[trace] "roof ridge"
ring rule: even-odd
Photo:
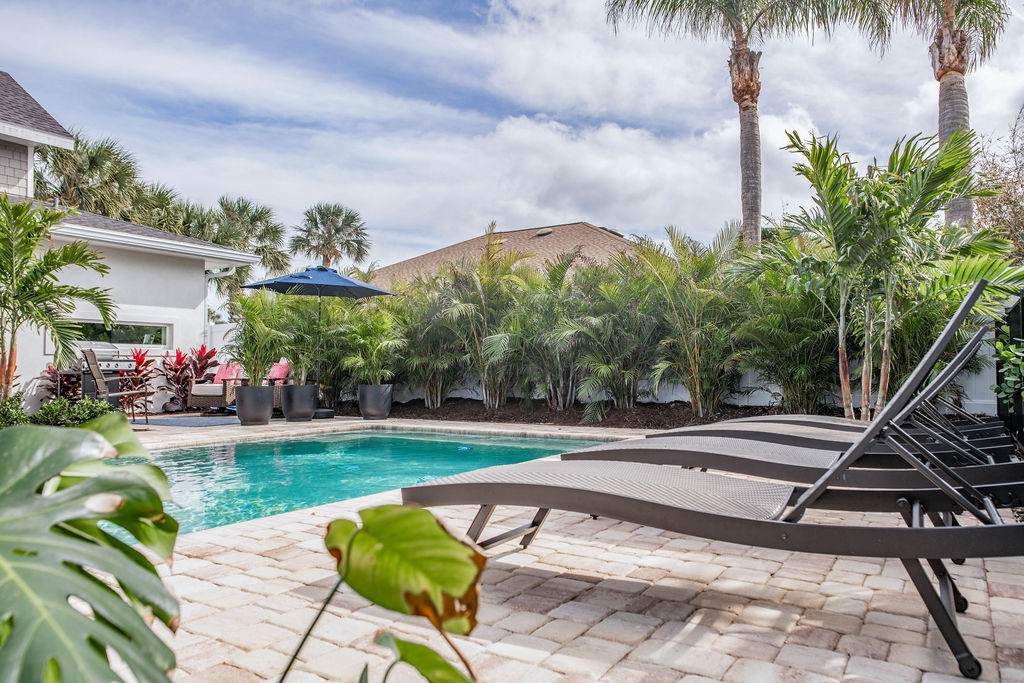
[[[0,122],[36,132],[71,140],[72,136],[9,72],[0,71]]]

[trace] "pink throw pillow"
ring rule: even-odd
[[[224,381],[229,380],[237,379],[242,366],[237,363],[221,363],[218,367],[214,377],[211,383],[218,384],[222,384]]]
[[[278,362],[272,366],[268,374],[268,379],[273,380],[282,380],[288,377],[289,370],[289,366],[287,362]]]

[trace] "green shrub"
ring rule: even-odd
[[[29,418],[31,422],[38,425],[67,427],[73,426],[71,412],[72,405],[68,399],[64,397],[59,397],[41,405],[40,409]]]
[[[73,404],[64,397],[59,397],[42,405],[39,410],[30,417],[30,421],[35,424],[49,426],[74,427],[112,411],[112,407],[105,401],[85,398]]]
[[[107,401],[88,398],[83,399],[71,405],[71,415],[76,426],[100,416],[104,415],[113,411],[114,409]]]
[[[0,400],[0,428],[4,428],[21,424],[26,424],[29,420],[22,408],[23,395],[20,392],[6,399]]]

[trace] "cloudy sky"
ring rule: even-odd
[[[582,220],[636,234],[659,235],[670,222],[705,240],[739,212],[738,125],[726,69],[728,46],[622,28],[616,35],[605,22],[602,0],[310,0],[186,2],[124,0],[32,1],[4,6],[4,25],[24,27],[0,40],[0,69],[11,72],[61,123],[93,137],[114,136],[137,154],[147,178],[171,185],[187,198],[210,203],[223,194],[247,196],[272,206],[287,225],[296,225],[305,207],[318,201],[341,202],[362,212],[374,242],[370,258],[386,264],[478,234],[493,219],[504,230]],[[786,130],[839,134],[844,147],[861,160],[883,155],[901,135],[935,131],[937,90],[923,37],[901,34],[882,59],[852,33],[832,37],[768,43],[761,61],[764,213],[775,216],[808,200],[782,147]],[[973,124],[982,135],[1003,135],[1024,99],[1024,20],[1016,4],[997,57],[968,78]]]

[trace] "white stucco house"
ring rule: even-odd
[[[258,256],[152,228],[81,211],[69,215],[53,232],[55,242],[85,241],[100,254],[111,271],[105,276],[70,268],[62,274],[68,284],[106,287],[117,305],[117,324],[110,333],[103,329],[97,310],[84,307],[74,311],[72,318],[85,323],[86,340],[111,341],[126,353],[134,348],[151,349],[156,356],[176,347],[186,349],[208,342],[207,303],[211,279],[233,268],[258,263]],[[40,144],[72,149],[73,137],[8,74],[0,71],[0,191],[15,199],[31,200],[34,195],[34,150]],[[19,373],[23,387],[32,395],[35,380],[52,360],[53,345],[35,330],[24,330],[19,337]]]

